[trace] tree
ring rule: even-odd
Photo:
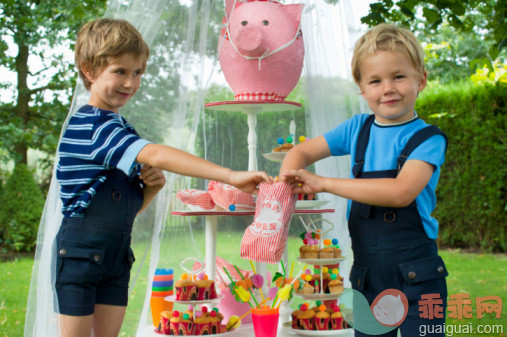
[[[469,63],[472,68],[487,66],[493,71],[492,62],[503,52],[506,45],[506,31],[505,20],[507,8],[505,0],[463,0],[457,1],[449,0],[445,1],[429,0],[416,1],[412,0],[381,0],[370,5],[370,13],[361,19],[363,23],[373,26],[383,22],[397,22],[416,32],[421,30],[421,21],[415,20],[420,14],[424,18],[423,27],[426,35],[439,35],[441,28],[447,25],[459,32],[475,34],[481,37],[488,45],[488,49]]]
[[[106,8],[106,0],[0,0],[0,53],[1,65],[17,75],[17,84],[0,82],[1,89],[6,89],[14,93],[12,101],[2,104],[0,108],[0,146],[5,149],[16,163],[27,163],[27,148],[35,148],[50,153],[54,153],[58,139],[60,128],[68,110],[68,103],[76,80],[73,62],[68,61],[78,29],[86,22],[100,15]],[[32,65],[39,64],[38,70]]]

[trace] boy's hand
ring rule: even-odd
[[[324,191],[324,178],[309,172],[303,169],[297,170],[290,170],[282,173],[282,181],[293,185],[293,194],[302,193],[318,193]]]
[[[142,166],[139,178],[143,181],[147,188],[151,189],[157,192],[162,189],[166,182],[166,180],[162,170],[148,165],[144,165]]]
[[[232,171],[229,180],[229,184],[234,186],[244,192],[252,194],[258,194],[258,185],[262,182],[271,184],[273,182],[272,178],[268,176],[265,172],[259,171]]]

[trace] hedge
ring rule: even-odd
[[[434,215],[440,222],[439,239],[441,245],[452,247],[477,248],[487,251],[506,252],[506,200],[505,187],[507,166],[506,161],[505,128],[507,124],[506,109],[507,85],[499,82],[496,84],[476,85],[469,83],[462,83],[451,86],[437,86],[425,89],[417,101],[416,109],[421,118],[440,127],[448,136],[448,150],[437,190],[437,204]]]

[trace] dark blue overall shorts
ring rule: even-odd
[[[128,299],[128,287],[131,266],[134,261],[134,256],[130,247],[132,226],[137,213],[141,209],[143,201],[143,194],[141,186],[141,181],[136,174],[132,174],[130,178],[124,173],[116,168],[106,171],[107,179],[98,189],[83,217],[64,218],[62,224],[55,241],[57,258],[56,273],[57,313],[74,316],[84,316],[93,314],[95,304],[126,306]]]
[[[354,262],[350,275],[352,288],[362,293],[366,298],[370,306],[379,293],[387,289],[397,289],[405,294],[409,303],[408,313],[400,328],[402,336],[419,336],[419,325],[443,325],[445,321],[447,290],[445,278],[448,274],[444,262],[438,255],[436,241],[427,237],[415,200],[409,206],[398,208],[382,207],[352,202],[348,224],[354,257]],[[365,122],[359,134],[353,169],[353,174],[356,179],[383,178],[395,178],[414,149],[430,137],[437,134],[445,136],[436,126],[429,126],[415,133],[407,143],[398,158],[398,169],[367,172],[363,171],[366,150],[369,140],[371,126],[374,120],[373,114]],[[419,302],[422,294],[436,294],[440,294],[443,318],[425,319],[420,317]],[[397,329],[381,336],[397,336]],[[355,330],[355,336],[370,336]],[[426,336],[444,336],[444,334],[427,334]],[[426,331],[435,331],[433,328]]]

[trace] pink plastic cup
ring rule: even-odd
[[[276,337],[277,335],[279,316],[279,308],[269,309],[271,308],[265,308],[261,309],[253,308],[252,311],[252,319],[254,328],[255,336],[258,337]]]

